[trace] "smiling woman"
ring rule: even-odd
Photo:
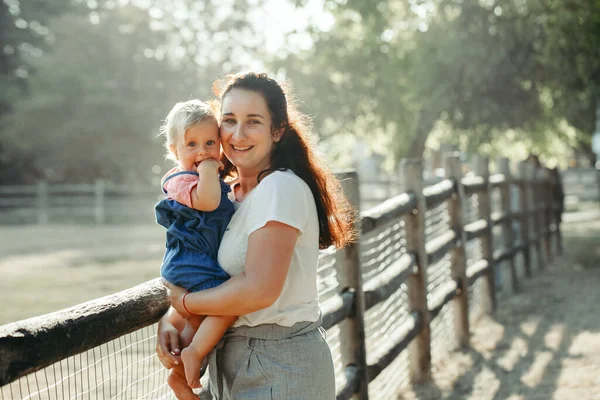
[[[333,361],[322,330],[317,287],[317,261],[319,249],[334,245],[341,247],[354,239],[353,225],[354,213],[341,191],[339,182],[318,158],[313,150],[304,116],[296,111],[279,83],[265,74],[248,73],[228,77],[222,90],[215,90],[221,101],[220,131],[224,155],[225,172],[233,176],[231,197],[236,209],[219,246],[218,263],[232,277],[220,286],[192,293],[168,283],[172,308],[159,322],[157,350],[159,358],[165,367],[172,368],[179,363],[179,341],[183,315],[239,316],[208,357],[210,383],[207,389],[214,399],[333,399],[335,395]]]
[[[250,175],[257,177],[263,171],[268,169],[271,163],[270,158],[274,145],[280,141],[284,129],[274,127],[271,115],[265,98],[259,93],[243,89],[233,89],[222,99],[222,115],[220,131],[223,151],[231,164],[236,166],[241,182],[244,183],[252,180],[244,179]],[[243,190],[236,190],[236,199],[239,194],[249,192],[248,187]]]

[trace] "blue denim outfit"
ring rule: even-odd
[[[223,283],[230,277],[220,266],[217,261],[217,255],[220,242],[234,211],[233,203],[229,200],[227,195],[231,188],[221,179],[221,200],[217,209],[211,212],[200,211],[186,206],[170,198],[166,198],[157,203],[155,207],[156,219],[158,223],[167,229],[166,236],[166,249],[161,268],[161,276],[171,283],[193,292],[215,287]],[[163,183],[181,174],[190,174],[198,176],[197,172],[187,171],[181,171],[166,177]],[[163,193],[167,194],[163,185]]]

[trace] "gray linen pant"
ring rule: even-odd
[[[335,398],[335,383],[333,362],[330,350],[325,340],[325,332],[318,322],[301,322],[289,327],[272,324],[266,324],[253,327],[245,327],[230,328],[208,357],[208,369],[209,381],[200,394],[200,399],[227,400],[331,400]]]

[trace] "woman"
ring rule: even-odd
[[[229,77],[223,90],[214,90],[221,102],[220,131],[226,169],[233,175],[232,197],[236,210],[219,247],[218,262],[232,278],[218,287],[194,293],[169,285],[172,308],[159,322],[157,350],[159,358],[165,367],[172,368],[178,361],[180,331],[187,312],[203,315],[240,316],[209,356],[210,391],[214,399],[331,399],[336,396],[332,358],[322,331],[317,286],[317,262],[319,249],[334,245],[342,247],[354,238],[353,224],[354,213],[343,195],[338,181],[316,156],[302,115],[296,111],[280,85],[265,74],[248,73]]]

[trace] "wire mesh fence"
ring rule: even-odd
[[[482,279],[478,279],[468,288],[469,310],[469,319],[472,321],[482,314],[484,310],[482,305],[483,303],[484,291]],[[479,198],[477,194],[472,195],[467,197],[463,203],[463,208],[462,212],[463,218],[463,222],[465,225],[477,221],[479,218],[478,212],[479,202]],[[465,244],[465,249],[467,261],[467,268],[482,259],[482,245],[480,237],[470,241]]]
[[[79,354],[69,357],[14,381],[0,388],[0,400],[7,399],[171,399],[172,395],[167,383],[167,370],[162,367],[155,354],[156,324],[155,323]],[[367,362],[370,366],[389,351],[392,339],[410,315],[407,283],[401,283],[389,296],[366,311],[364,317]],[[360,250],[360,272],[364,283],[377,278],[407,254],[405,221],[403,216],[389,219],[361,237]],[[369,399],[391,399],[409,382],[409,363],[408,350],[404,349],[368,386]],[[344,268],[343,253],[328,249],[320,253],[318,265],[318,282],[319,300],[323,303],[341,293],[340,270]],[[454,307],[443,307],[431,324],[431,358],[435,364],[455,347]],[[452,230],[448,205],[445,201],[425,212],[425,242],[430,242]],[[327,339],[334,361],[336,387],[343,387],[348,383],[341,345],[343,332],[347,329],[348,319],[327,330]],[[435,293],[441,290],[446,283],[452,281],[451,254],[447,254],[426,267],[428,304]],[[474,320],[482,313],[486,295],[481,277],[468,288],[469,308],[469,319]],[[463,226],[480,220],[480,197],[477,193],[464,197],[462,204]],[[483,258],[482,240],[477,237],[464,244],[468,268]],[[494,249],[499,250],[506,246],[501,225],[492,229]],[[503,211],[498,190],[491,190],[492,214]],[[497,288],[507,289],[507,276],[497,273],[494,281]],[[515,257],[518,277],[525,275],[523,256]],[[510,210],[519,211],[518,191],[513,191]],[[511,227],[515,238],[520,238],[523,227],[516,220]],[[508,270],[503,265],[496,270]]]
[[[162,367],[155,355],[156,324],[149,326],[85,352],[65,359],[41,370],[28,375],[0,389],[1,399],[168,399],[173,398],[167,383],[167,370]],[[369,363],[388,350],[390,336],[397,331],[408,315],[407,287],[404,283],[386,300],[368,310],[365,315],[366,343]],[[406,253],[404,223],[399,217],[361,238],[361,265],[364,282],[376,277]],[[388,399],[409,382],[408,351],[404,350],[369,386],[370,399]],[[340,253],[329,249],[320,252],[318,268],[318,286],[321,303],[340,292],[337,270],[340,262]],[[434,362],[452,349],[452,309],[446,306],[431,325],[432,337],[432,357]],[[449,219],[447,208],[442,204],[426,212],[426,240],[432,240],[449,230]],[[340,332],[344,327],[342,322],[327,330],[327,340],[333,356],[337,387],[343,387],[346,383],[340,345]],[[448,255],[440,261],[428,266],[428,292],[432,293],[450,278],[450,262]],[[467,215],[473,214],[474,202],[467,207]],[[477,254],[471,253],[468,259],[478,259]],[[477,310],[475,297],[473,311]]]
[[[17,380],[0,388],[0,399],[120,399],[171,399],[170,389],[167,385],[167,370],[162,367],[154,353],[156,333],[156,323],[84,352],[67,358]]]

